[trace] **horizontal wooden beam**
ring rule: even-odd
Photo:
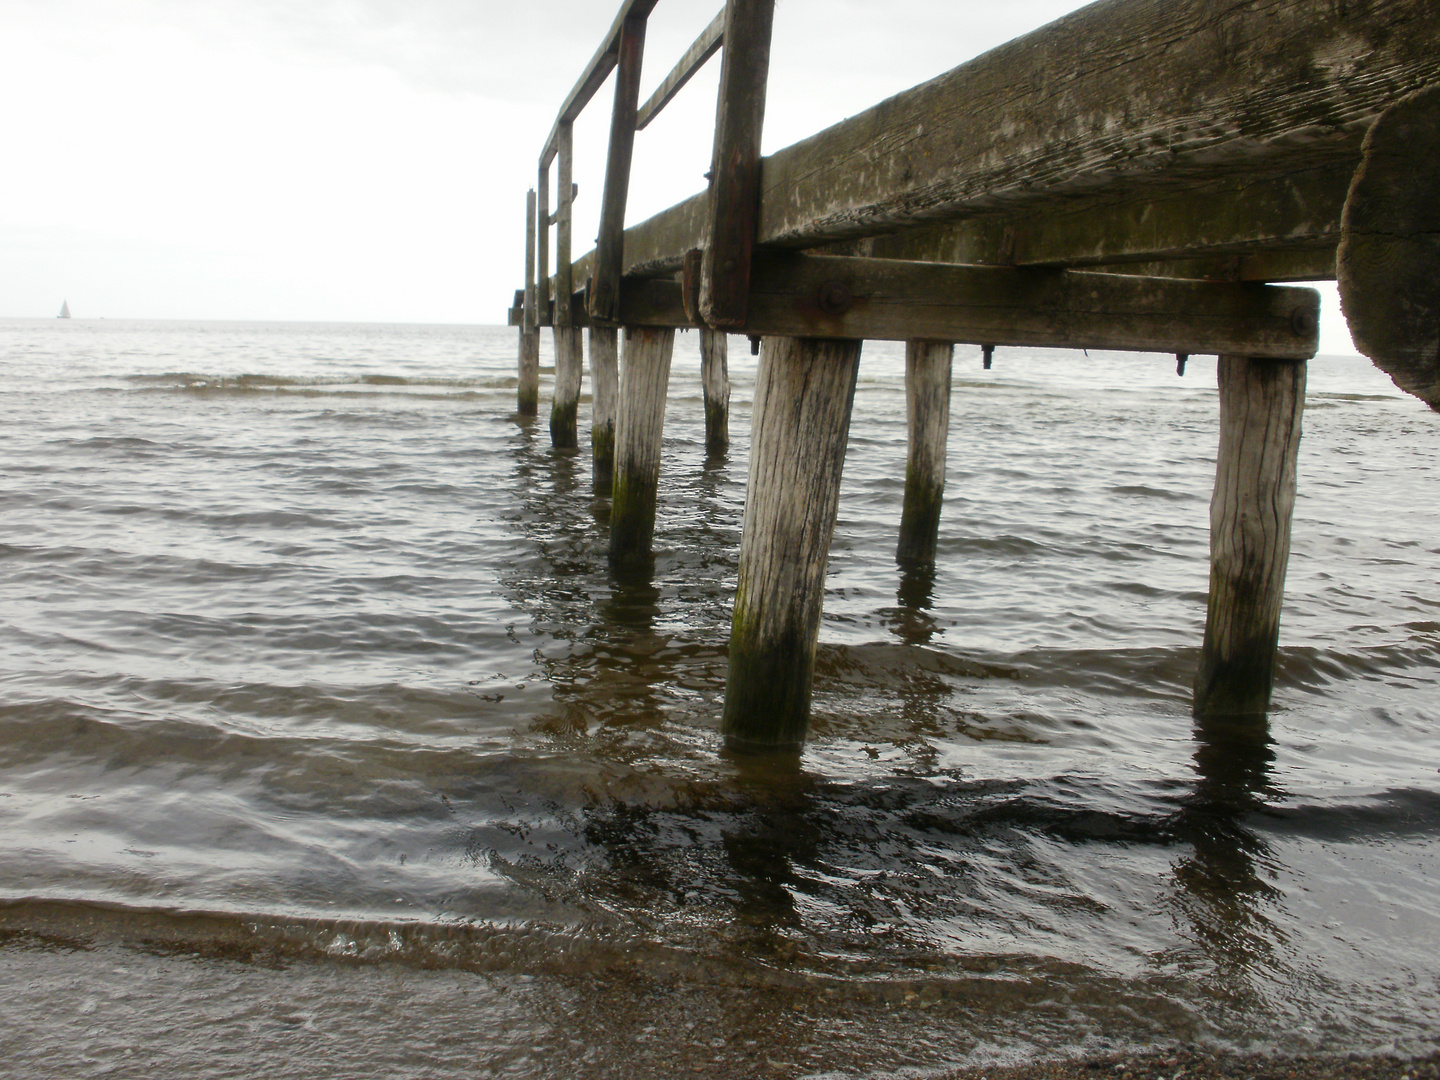
[[[1112,266],[1131,262],[1154,263],[1180,259],[1205,259],[1218,266],[1228,258],[1234,274],[1241,272],[1237,259],[1265,251],[1321,251],[1331,266],[1321,277],[1334,277],[1334,251],[1340,237],[1340,215],[1357,161],[1348,159],[1282,175],[1230,177],[1182,191],[1125,191],[1060,200],[1015,213],[997,213],[922,226],[833,246],[834,253],[928,261],[1027,266]]]
[[[637,111],[636,130],[643,130],[651,121],[723,45],[725,14],[723,8],[687,51],[650,97]]]
[[[1308,359],[1318,347],[1319,295],[1312,289],[1244,283],[1167,279],[1086,271],[973,266],[768,252],[755,260],[745,326],[737,331],[748,335],[893,340],[923,339],[1003,346],[1057,347]],[[620,320],[626,325],[688,327],[697,325],[687,313],[681,282],[664,278],[630,278],[621,287]]]
[[[539,167],[546,168],[553,161],[558,151],[559,130],[562,125],[573,123],[600,88],[616,65],[618,58],[621,33],[627,18],[633,15],[639,18],[646,18],[659,0],[625,0],[606,36],[578,81],[564,101],[541,154]]]

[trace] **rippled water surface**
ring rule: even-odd
[[[902,576],[893,560],[905,458],[903,355],[894,345],[866,345],[828,579],[811,740],[797,773],[722,757],[719,738],[755,360],[732,338],[732,451],[706,460],[695,335],[680,335],[670,391],[654,579],[616,581],[606,564],[607,499],[594,492],[588,451],[552,451],[546,424],[514,417],[514,331],[497,328],[0,320],[0,967],[13,990],[0,1003],[0,1058],[71,1075],[699,1075],[851,1075],[1176,1040],[1306,1050],[1434,1049],[1440,1033],[1440,419],[1357,359],[1312,361],[1275,707],[1268,731],[1194,726],[1187,704],[1203,619],[1217,415],[1213,359],[1194,357],[1182,380],[1165,357],[1002,350],[986,372],[972,348],[957,349],[944,525],[934,577]]]

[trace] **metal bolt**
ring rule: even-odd
[[[1186,364],[1189,354],[1181,353],[1177,353],[1176,356],[1177,363],[1176,368],[1176,374],[1183,377],[1185,373]]]
[[[844,282],[837,280],[832,280],[821,285],[816,296],[816,303],[822,312],[837,316],[845,314],[851,307],[853,303],[853,298],[848,287]]]
[[[1291,320],[1292,331],[1298,336],[1305,337],[1314,333],[1317,326],[1317,320],[1315,314],[1307,308],[1297,308],[1292,311]]]

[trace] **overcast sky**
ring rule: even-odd
[[[53,316],[65,298],[77,317],[286,319],[502,323],[508,298],[523,276],[524,197],[556,110],[614,18],[615,0],[0,0],[0,316]],[[764,143],[770,153],[1082,5],[1074,0],[778,0]],[[718,58],[638,137],[628,215],[633,223],[703,188],[713,120]],[[662,0],[650,22],[642,96],[648,93],[720,7],[719,0]],[[589,247],[601,183],[610,94],[608,85],[576,125],[576,254]],[[1322,350],[1353,352],[1331,290]]]

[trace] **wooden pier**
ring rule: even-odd
[[[897,561],[909,569],[933,563],[941,517],[953,345],[1023,346],[1130,350],[1219,357],[1221,431],[1212,511],[1209,603],[1193,698],[1197,716],[1265,716],[1269,700],[1291,526],[1306,369],[1318,341],[1318,294],[1285,282],[1336,279],[1355,343],[1403,389],[1440,408],[1440,4],[1422,0],[1101,0],[762,160],[760,153],[774,0],[730,0],[644,103],[639,100],[646,22],[658,0],[627,0],[564,104],[540,154],[537,187],[527,195],[526,279],[510,318],[520,328],[518,413],[538,413],[538,333],[552,326],[557,364],[550,427],[555,446],[576,446],[583,328],[590,328],[595,484],[612,493],[611,563],[644,569],[650,557],[673,332],[700,329],[708,450],[720,453],[729,439],[725,333],[747,334],[761,348],[723,730],[731,749],[795,751],[805,739],[824,580],[863,340],[905,340],[910,449]],[[628,230],[623,227],[634,137],[717,51],[722,61],[709,189]],[[571,251],[573,123],[613,72],[614,96],[597,246],[576,260]]]

